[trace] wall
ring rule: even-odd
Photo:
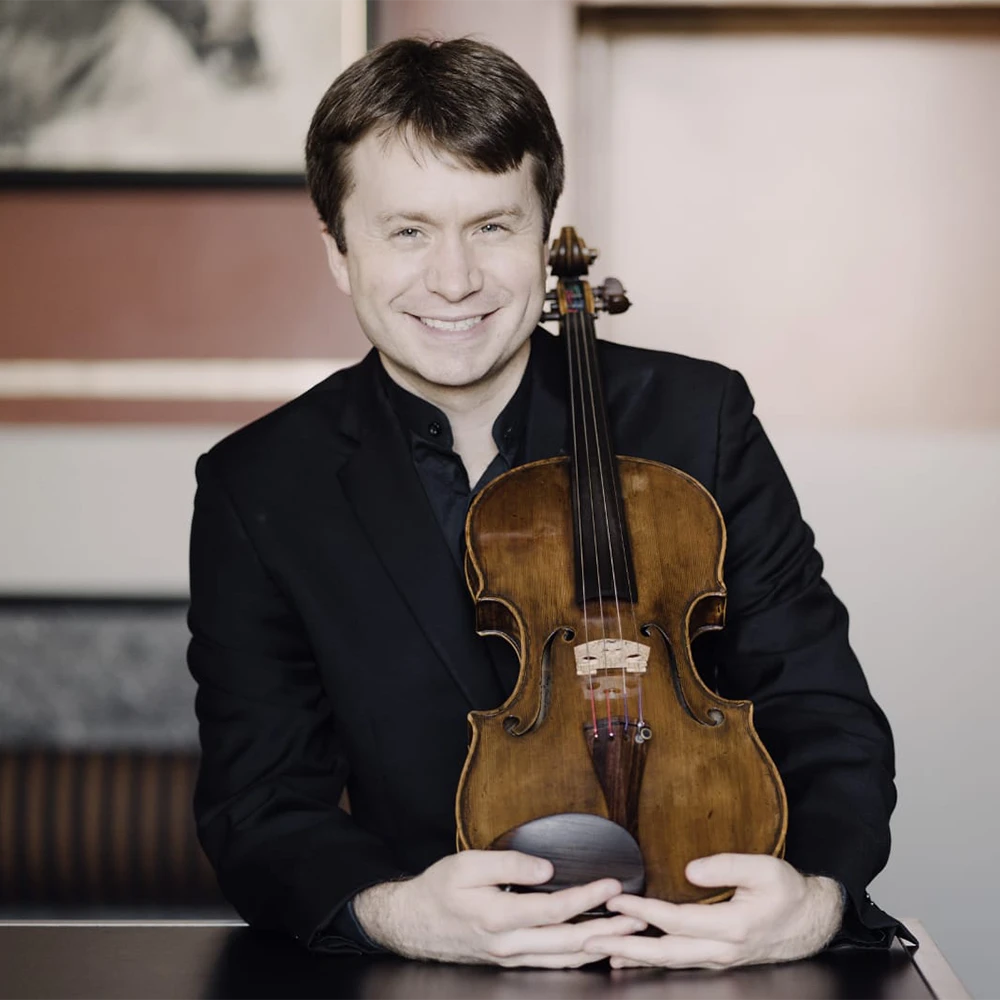
[[[784,429],[772,434],[827,563],[826,576],[851,610],[851,640],[866,670],[871,688],[891,720],[896,741],[898,804],[892,823],[893,849],[887,869],[873,882],[872,895],[892,913],[921,920],[973,996],[996,997],[1000,983],[1000,962],[993,942],[998,881],[995,849],[1000,835],[994,764],[1000,754],[1000,736],[990,714],[997,687],[993,617],[1000,594],[995,578],[1000,542],[995,525],[1000,499],[1000,431]]]

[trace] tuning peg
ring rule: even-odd
[[[609,277],[596,289],[598,309],[602,309],[610,314],[622,313],[628,309],[631,304],[625,293],[622,283],[617,278]]]
[[[543,310],[540,319],[541,322],[557,321],[559,318],[558,296],[556,290],[549,290],[545,296]]]

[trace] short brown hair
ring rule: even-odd
[[[545,98],[533,80],[512,58],[493,46],[467,38],[440,41],[406,38],[390,42],[368,53],[340,74],[324,95],[313,116],[306,142],[306,178],[311,198],[342,254],[346,251],[341,207],[352,186],[348,161],[351,148],[372,131],[415,138],[448,153],[471,168],[499,174],[518,168],[527,153],[532,156],[533,180],[543,206],[543,237],[547,239],[552,217],[564,183],[563,146]]]

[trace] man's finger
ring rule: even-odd
[[[610,964],[613,969],[636,968],[650,968],[654,967],[649,963],[636,960],[617,957],[610,958]]]
[[[551,878],[554,870],[550,861],[516,851],[466,851],[455,856],[458,860],[457,878],[462,885],[468,887],[499,885],[521,885],[530,886],[543,884]]]
[[[774,881],[779,875],[784,862],[769,855],[722,853],[694,860],[686,866],[686,876],[694,884],[704,886],[759,888]]]
[[[645,922],[624,916],[600,918],[576,924],[559,924],[541,927],[519,928],[497,936],[494,951],[497,957],[516,955],[570,953],[583,952],[583,943],[595,936],[606,937],[629,935],[645,929]]]
[[[625,914],[642,920],[666,933],[717,940],[732,940],[739,937],[738,915],[730,904],[725,902],[711,906],[696,904],[674,904],[658,899],[624,894],[613,898],[606,904],[609,911]]]
[[[543,968],[555,969],[576,968],[584,965],[602,961],[604,956],[581,952],[554,954],[527,954],[511,956],[502,960],[500,964],[506,967]]]
[[[583,950],[590,953],[642,962],[647,964],[672,968],[704,967],[709,968],[725,968],[737,963],[739,954],[735,947],[724,942],[670,935],[665,935],[661,938],[604,936],[592,938],[585,943]]]
[[[564,923],[579,915],[603,906],[610,899],[621,894],[621,883],[613,879],[603,879],[595,882],[549,893],[512,894],[509,905],[514,925],[522,927],[537,927]]]

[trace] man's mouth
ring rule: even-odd
[[[486,314],[451,320],[426,317],[418,317],[421,322],[430,328],[449,332],[462,332],[472,329],[484,319]]]

